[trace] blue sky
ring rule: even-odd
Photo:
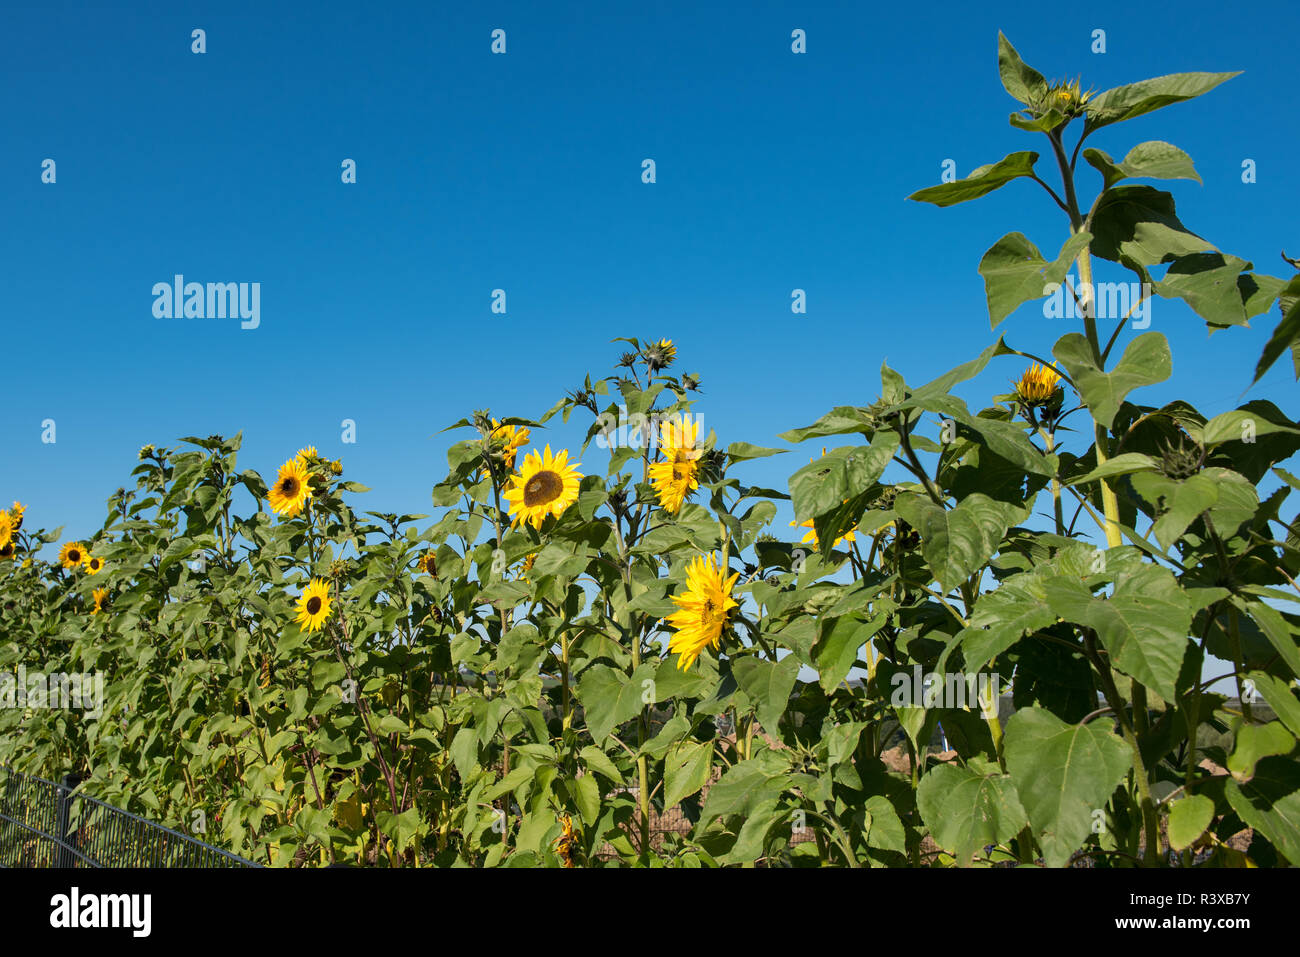
[[[587,374],[608,375],[620,334],[675,339],[682,368],[703,375],[700,415],[722,440],[780,445],[776,433],[811,421],[833,405],[872,402],[882,359],[919,385],[993,342],[976,264],[988,245],[1016,229],[1053,254],[1067,235],[1063,217],[1036,185],[1021,180],[978,202],[944,210],[905,201],[953,159],[961,176],[1016,149],[1042,149],[1042,137],[1012,129],[995,65],[998,29],[1048,78],[1077,75],[1097,90],[1173,71],[1246,71],[1206,96],[1103,131],[1089,142],[1119,157],[1140,140],[1167,139],[1191,154],[1204,181],[1171,184],[1187,226],[1272,275],[1290,275],[1278,252],[1300,255],[1295,213],[1294,6],[1254,3],[1248,14],[1224,14],[1222,4],[1186,2],[1171,16],[1158,4],[1019,5],[717,4],[480,4],[433,10],[428,4],[135,4],[132,13],[55,2],[0,11],[4,149],[0,151],[0,273],[8,383],[0,413],[0,502],[22,499],[32,524],[86,537],[102,524],[105,498],[128,479],[139,445],[216,432],[246,435],[240,466],[270,473],[305,443],[344,460],[349,476],[371,487],[357,508],[427,513],[453,437],[438,430],[476,408],[536,418]],[[1186,397],[1209,416],[1238,404],[1277,315],[1207,338],[1204,323],[1178,301],[1156,300],[1151,327],[1172,340],[1174,378],[1134,397],[1146,402]],[[151,287],[179,273],[196,282],[261,282],[261,323],[154,318]],[[998,328],[1015,347],[1042,354],[1077,323],[1046,319],[1030,304]],[[745,477],[777,488],[815,449],[748,465]],[[1251,392],[1294,412],[1295,387],[1286,358]],[[977,409],[1021,367],[1004,358],[963,392]],[[791,289],[807,290],[808,314],[790,313]],[[507,291],[507,315],[490,313],[492,289]],[[490,53],[492,29],[506,29],[507,54]],[[792,29],[807,31],[807,54],[790,52]],[[341,444],[342,419],[356,420],[357,444]],[[343,159],[357,161],[357,183],[340,183]],[[1258,182],[1241,183],[1242,159],[1256,160]],[[656,160],[657,183],[641,183],[642,159]],[[191,53],[192,29],[205,29],[207,53]],[[43,159],[57,161],[57,183],[41,183]],[[1095,28],[1107,30],[1107,53],[1090,52]],[[583,462],[603,472],[606,452],[592,447]],[[57,422],[57,443],[41,443],[42,420]]]

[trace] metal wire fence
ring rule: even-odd
[[[79,780],[69,775],[59,784],[0,765],[0,868],[220,868],[260,866],[238,856],[75,791]]]

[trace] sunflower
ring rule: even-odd
[[[72,570],[81,566],[86,553],[80,543],[72,542],[63,545],[59,553],[58,559],[66,570]]]
[[[15,531],[22,529],[23,517],[25,506],[15,500],[9,514],[12,524],[12,529]]]
[[[312,496],[308,481],[310,476],[302,459],[296,458],[286,462],[279,470],[275,484],[269,491],[268,498],[270,506],[276,513],[288,518],[292,518],[298,515]]]
[[[84,559],[83,564],[86,571],[91,574],[96,574],[103,569],[103,559],[87,554]]]
[[[703,451],[698,446],[699,423],[690,421],[680,416],[663,422],[659,426],[658,441],[665,461],[653,463],[649,466],[648,472],[661,506],[670,512],[678,512],[691,491],[698,488],[699,459]]]
[[[527,555],[524,559],[518,574],[518,579],[526,580],[534,565],[538,554],[534,552]]]
[[[330,613],[331,602],[327,584],[322,579],[312,579],[298,600],[298,613],[295,620],[308,632],[319,630]]]
[[[516,526],[521,522],[531,523],[539,531],[548,514],[558,516],[577,500],[582,475],[575,470],[578,463],[568,464],[568,450],[563,450],[553,456],[548,443],[543,454],[535,451],[525,457],[519,473],[510,476],[510,484],[504,493]]]
[[[436,557],[433,552],[429,552],[419,557],[417,561],[417,569],[422,572],[437,578]]]
[[[12,517],[8,511],[0,510],[0,548],[10,543],[15,528]]]
[[[578,848],[579,842],[574,829],[571,817],[567,815],[563,815],[560,820],[562,827],[562,835],[554,842],[557,855],[563,862],[566,868],[574,867],[575,852]]]
[[[687,586],[685,594],[671,598],[679,609],[663,621],[677,629],[669,641],[669,652],[679,652],[678,668],[683,670],[690,667],[707,644],[718,649],[729,612],[739,606],[730,594],[739,576],[738,572],[727,577],[725,569],[720,569],[714,555],[696,557],[687,568]]]
[[[646,361],[651,371],[656,371],[671,364],[676,359],[676,349],[672,341],[668,339],[662,339],[657,342],[648,344],[643,351],[643,357]]]
[[[493,449],[497,450],[498,442],[503,446],[499,450],[502,455],[507,471],[514,471],[517,451],[528,442],[531,434],[529,428],[512,425],[502,425],[497,419],[492,419],[493,430],[490,434]]]
[[[670,513],[675,513],[680,510],[685,500],[698,486],[698,462],[685,458],[679,461],[671,461],[652,463],[649,467],[649,476],[658,498],[660,506]]]
[[[306,467],[313,460],[319,458],[317,450],[314,446],[308,446],[298,451],[295,457],[296,460],[300,462]]]
[[[1061,377],[1055,368],[1035,363],[1014,383],[1016,396],[1028,406],[1037,406],[1046,405],[1054,399],[1061,390],[1059,384]]]
[[[92,594],[94,605],[91,614],[96,615],[100,613],[103,608],[104,602],[108,593],[106,588],[96,588]]]
[[[0,560],[7,560],[13,558],[15,551],[15,543],[11,540],[0,546]]]

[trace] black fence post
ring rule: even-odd
[[[57,850],[56,866],[62,868],[73,868],[76,864],[76,856],[74,852],[76,844],[75,834],[70,827],[71,794],[81,782],[81,778],[74,774],[66,774],[60,781],[57,794],[57,830],[55,835],[59,842]]]

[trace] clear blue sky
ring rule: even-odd
[[[1079,75],[1096,90],[1172,71],[1246,71],[1205,97],[1103,131],[1091,143],[1120,157],[1137,141],[1164,138],[1191,153],[1205,182],[1171,185],[1186,224],[1271,275],[1290,275],[1278,252],[1300,255],[1296,212],[1295,5],[1257,2],[1246,15],[1210,3],[1069,5],[705,3],[621,4],[617,13],[592,4],[135,4],[130,12],[56,2],[0,11],[2,149],[0,153],[0,282],[6,374],[0,413],[0,504],[21,498],[32,523],[84,537],[102,524],[105,498],[128,479],[139,445],[244,430],[241,465],[269,473],[309,442],[374,490],[355,503],[362,509],[426,512],[452,436],[434,433],[475,408],[536,418],[586,374],[607,375],[621,334],[674,338],[684,369],[703,374],[699,412],[721,440],[768,444],[834,405],[872,402],[883,358],[917,385],[992,343],[977,264],[986,247],[1015,228],[1054,254],[1065,237],[1063,217],[1035,185],[1022,180],[979,202],[945,210],[904,201],[954,159],[960,174],[1042,141],[1005,124],[1013,105],[995,72],[998,29],[1048,78]],[[1174,379],[1135,397],[1154,403],[1181,395],[1212,415],[1238,403],[1276,314],[1207,339],[1204,323],[1178,301],[1156,300],[1152,325],[1173,342]],[[154,319],[151,286],[178,273],[193,281],[261,282],[261,327],[244,332],[234,320]],[[999,327],[1018,348],[1043,353],[1074,323],[1045,320],[1032,304]],[[1269,397],[1294,415],[1296,390],[1286,358],[1245,398]],[[747,478],[778,487],[813,449],[749,465]],[[963,392],[972,401],[1003,389],[1020,364],[1004,358]],[[790,291],[807,290],[808,315],[791,315]],[[490,313],[492,289],[507,290],[507,315]],[[507,30],[507,54],[489,52],[494,27]],[[341,444],[341,419],[357,421],[357,444]],[[792,29],[807,30],[807,54],[790,52]],[[1258,183],[1240,182],[1242,159],[1257,161]],[[344,158],[357,161],[357,184],[339,182]],[[1107,53],[1090,52],[1092,29],[1107,30]],[[657,184],[641,183],[642,159],[657,161]],[[57,444],[41,444],[43,419],[57,421]],[[192,29],[206,30],[207,53],[191,54]],[[57,161],[57,183],[41,183],[43,159]],[[606,453],[593,447],[583,458],[603,472]]]

